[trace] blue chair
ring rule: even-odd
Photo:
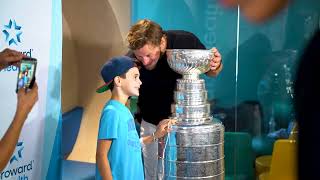
[[[63,113],[62,118],[62,147],[61,151],[63,159],[64,159],[70,154],[72,150],[78,135],[79,130],[83,113],[83,108],[81,107],[76,107],[71,110],[65,113]]]
[[[71,110],[67,112],[62,115],[62,144],[61,148],[62,157],[63,157],[61,169],[62,173],[62,179],[67,180],[79,179],[80,180],[94,180],[95,178],[95,163],[90,163],[67,160],[66,159],[67,157],[71,152],[76,141],[80,127],[82,118],[83,112],[84,111],[82,107],[76,107]]]
[[[62,178],[60,179],[67,180],[95,180],[95,172],[96,170],[95,163],[80,162],[76,161],[67,160],[63,160],[62,163]]]

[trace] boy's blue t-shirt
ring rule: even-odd
[[[139,139],[135,126],[134,120],[132,114],[126,106],[115,100],[110,100],[106,105],[103,110],[102,115],[100,121],[98,139],[101,140],[112,140],[112,143],[108,153],[108,158],[112,174],[114,180],[143,180],[144,178],[142,159],[141,149],[141,145]],[[101,178],[97,165],[96,166],[96,179],[100,180]]]

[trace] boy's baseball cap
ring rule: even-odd
[[[109,90],[110,87],[109,86],[113,80],[116,76],[119,76],[125,73],[130,69],[135,66],[133,59],[127,56],[117,56],[119,57],[114,57],[107,61],[103,66],[101,70],[101,75],[105,83],[105,84],[100,87],[96,90],[97,93],[101,93],[106,91]]]

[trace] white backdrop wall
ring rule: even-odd
[[[0,180],[15,179],[23,180],[26,179],[50,179],[48,173],[59,177],[59,157],[60,145],[61,101],[60,89],[61,75],[62,32],[61,5],[61,0],[2,0],[0,10],[0,51],[6,48],[18,50],[27,55],[38,59],[36,78],[39,88],[39,99],[29,115],[24,125],[15,151],[10,161],[2,172],[0,172]],[[10,66],[0,72],[0,94],[1,98],[0,105],[0,137],[2,137],[12,121],[15,111],[17,100],[15,90],[18,68]],[[57,179],[56,176],[51,178]]]

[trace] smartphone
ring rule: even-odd
[[[27,92],[27,90],[32,88],[35,81],[35,77],[37,62],[37,60],[38,59],[26,57],[28,58],[23,58],[20,62],[17,81],[16,91],[17,93],[19,89],[24,88]]]

